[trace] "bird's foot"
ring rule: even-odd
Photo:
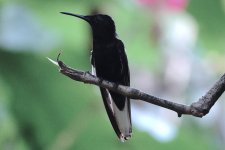
[[[118,83],[114,83],[113,86],[114,89],[117,89],[118,88],[120,84]]]
[[[101,83],[102,85],[102,83],[104,79],[102,77],[98,77],[100,85]]]
[[[84,78],[82,79],[86,79],[89,75],[92,75],[90,71],[85,71],[82,76]],[[86,82],[88,81],[84,82],[84,83],[88,83]]]
[[[84,74],[84,76],[88,74],[91,74],[91,71],[85,71]]]

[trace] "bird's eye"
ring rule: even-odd
[[[99,16],[97,18],[98,21],[103,21],[103,18]]]

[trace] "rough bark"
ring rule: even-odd
[[[60,67],[59,72],[77,81],[95,85],[106,88],[112,91],[119,93],[128,97],[131,99],[136,100],[140,100],[159,106],[169,109],[173,111],[177,112],[179,118],[183,115],[181,114],[192,115],[198,117],[202,117],[209,113],[210,110],[225,90],[225,74],[216,82],[208,92],[197,101],[189,105],[186,105],[173,102],[169,100],[162,99],[148,94],[141,91],[137,89],[130,87],[116,84],[97,77],[88,72],[81,71],[71,68],[66,65],[61,61],[59,59],[60,54],[59,54],[56,62],[50,59],[49,60],[53,63]]]

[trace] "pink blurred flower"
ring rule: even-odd
[[[185,9],[187,4],[188,0],[137,0],[140,4],[144,6],[151,7],[152,9],[152,7],[156,8],[154,7],[164,6],[164,8],[169,10],[172,11],[179,11]]]

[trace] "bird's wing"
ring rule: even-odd
[[[113,127],[115,132],[121,141],[128,140],[131,136],[132,128],[131,119],[130,100],[130,99],[124,96],[114,92],[110,91],[109,90],[104,88],[100,88],[100,89],[104,104],[106,110],[111,123]],[[118,84],[120,84],[128,86],[130,85],[130,77],[129,72],[128,63],[123,44],[120,40],[117,40],[116,47],[114,47],[118,50],[120,59],[121,67],[121,72],[120,70],[121,75],[121,79]],[[93,69],[95,65],[95,61],[93,56],[92,61]]]
[[[123,77],[123,80],[120,82],[122,82],[121,84],[128,86],[130,86],[130,75],[128,63],[127,56],[125,52],[124,44],[123,44],[121,40],[117,40],[117,48],[119,53],[121,66],[121,73]]]
[[[120,128],[119,130],[118,126],[117,121],[116,121],[114,113],[113,104],[112,106],[113,102],[110,95],[109,91],[107,89],[103,88],[100,87],[100,91],[102,96],[103,102],[107,113],[110,121],[112,125],[114,130],[119,138],[121,134]],[[94,57],[91,56],[92,70],[92,74],[95,75],[96,75],[96,71],[95,66]]]
[[[100,86],[100,89],[104,105],[110,121],[115,132],[121,141],[128,140],[131,136],[132,131],[131,116],[130,103],[130,99],[122,95],[108,90],[109,89],[101,88]],[[121,66],[120,74],[121,78],[118,84],[120,84],[128,86],[130,85],[130,76],[129,71],[127,58],[122,41],[116,39],[116,43],[115,47],[118,52],[118,54],[120,61],[120,68]],[[96,71],[95,66],[95,61],[93,56],[91,56],[92,71]],[[96,72],[93,73],[96,75]]]
[[[104,104],[106,110],[109,118],[114,130],[118,137],[121,141],[128,140],[131,136],[132,128],[131,124],[130,107],[130,100],[125,97],[122,97],[124,98],[119,100],[125,100],[125,104],[123,110],[120,110],[117,106],[114,101],[114,98],[118,98],[118,96],[113,95],[113,93],[108,90],[104,88],[100,88],[100,89]]]
[[[118,111],[114,111],[119,113],[115,115],[118,121],[120,118],[119,127],[123,129],[121,133],[128,137],[131,136],[132,130],[131,116],[130,99],[122,95],[118,95],[117,93],[115,97],[113,92],[110,92],[113,99],[119,99],[120,101],[124,101],[125,104],[124,105],[123,109],[119,109],[121,110],[119,111],[116,109],[117,107],[114,108]],[[126,86],[130,86],[130,75],[128,63],[127,56],[125,52],[125,49],[122,41],[118,39],[117,42],[116,46],[119,54],[121,67],[121,80],[119,84],[125,85]]]

